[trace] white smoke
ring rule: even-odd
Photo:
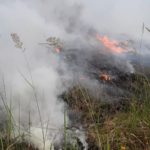
[[[1,86],[1,93],[7,92],[7,102],[8,104],[11,98],[12,108],[12,113],[15,120],[17,126],[23,126],[26,128],[30,128],[34,129],[39,128],[37,133],[33,132],[36,130],[31,130],[31,134],[32,140],[36,136],[40,138],[41,141],[39,145],[37,139],[33,143],[42,149],[43,141],[41,133],[44,127],[48,124],[48,128],[55,128],[54,130],[48,131],[48,137],[46,137],[45,141],[52,140],[56,129],[58,133],[58,131],[64,127],[64,104],[57,99],[58,95],[63,92],[64,88],[62,85],[59,75],[56,70],[57,66],[57,56],[50,52],[46,49],[37,44],[45,40],[49,36],[58,36],[61,34],[61,30],[56,27],[53,23],[47,23],[37,11],[29,7],[25,2],[17,1],[8,1],[6,2],[0,2],[0,17],[2,24],[1,23],[0,54],[0,63],[1,81],[3,78],[5,86]],[[10,34],[16,32],[19,36],[22,43],[23,41],[23,49],[17,49],[11,38]],[[53,143],[48,142],[50,146]],[[31,122],[29,125],[29,117]],[[50,132],[52,136],[50,138]]]
[[[37,131],[37,136],[42,136],[41,131],[35,129],[43,128],[41,126],[41,121],[44,128],[48,123],[48,128],[54,128],[59,131],[64,128],[64,104],[58,100],[58,95],[65,91],[67,87],[64,87],[60,75],[57,70],[60,66],[58,57],[53,52],[52,48],[47,49],[38,44],[44,42],[47,37],[54,36],[69,41],[83,41],[80,43],[75,43],[74,45],[80,48],[86,45],[85,40],[81,37],[87,37],[89,31],[96,26],[99,31],[108,32],[114,31],[119,34],[123,32],[127,33],[131,33],[129,29],[134,29],[135,22],[132,24],[131,20],[137,15],[136,20],[137,26],[136,31],[142,23],[140,22],[147,20],[147,14],[144,19],[144,13],[143,13],[139,20],[136,12],[140,10],[138,7],[142,3],[142,7],[147,7],[139,0],[135,7],[136,11],[132,16],[125,14],[125,7],[123,10],[122,15],[126,16],[125,21],[129,23],[122,24],[122,17],[120,12],[123,6],[118,0],[118,3],[99,1],[92,2],[83,0],[82,2],[73,0],[61,0],[63,1],[53,0],[0,0],[0,18],[1,22],[0,29],[0,75],[2,80],[6,83],[0,87],[1,93],[7,92],[7,102],[12,101],[12,109],[17,126],[19,123],[19,118],[21,121],[21,125],[27,127],[29,116],[30,116],[32,124],[33,138],[35,135],[35,131]],[[10,35],[12,33],[16,33],[19,35],[20,39],[23,44],[23,48],[19,49],[15,47]],[[51,141],[46,143],[51,144],[53,137],[57,132],[52,133],[52,131],[50,131],[48,138]],[[134,70],[131,65],[127,62],[128,69],[133,71]],[[96,6],[91,7],[91,3],[99,4],[100,8]],[[109,12],[109,18],[107,14],[109,8],[113,9],[113,13]],[[65,65],[61,64],[61,69],[66,70]],[[66,73],[68,80],[73,77],[70,77]],[[102,7],[106,5],[106,9]],[[58,137],[56,141],[60,141]],[[50,137],[50,133],[53,135]],[[41,143],[37,146],[41,146]],[[130,17],[128,21],[128,16]],[[60,139],[61,135],[59,135]],[[43,146],[38,148],[42,148]]]
[[[96,0],[94,1],[86,0],[81,1],[85,4],[85,8],[84,12],[87,16],[84,15],[85,20],[89,20],[92,25],[96,26],[100,31],[105,32],[109,32],[115,34],[121,34],[121,33],[132,36],[133,37],[139,39],[141,35],[142,23],[144,22],[146,26],[150,26],[150,21],[149,17],[150,9],[149,11],[150,3],[150,2],[146,0],[131,0],[133,1],[128,0],[124,1],[125,0]],[[145,39],[149,40],[149,34],[145,32]]]

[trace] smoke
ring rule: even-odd
[[[1,96],[7,100],[7,103],[12,103],[12,110],[15,120],[17,126],[21,125],[22,127],[29,128],[30,125],[29,118],[31,119],[32,132],[33,131],[32,137],[39,136],[41,141],[43,136],[39,130],[39,128],[56,128],[52,131],[49,131],[46,140],[49,140],[48,145],[57,141],[57,142],[62,138],[64,123],[64,114],[65,104],[57,98],[62,92],[66,91],[68,87],[72,86],[75,77],[88,76],[88,81],[87,85],[93,87],[96,82],[92,76],[93,74],[97,73],[106,66],[112,66],[124,72],[129,73],[134,72],[134,69],[126,55],[113,55],[106,52],[104,46],[97,41],[95,36],[97,32],[108,33],[111,35],[115,33],[114,39],[117,34],[127,34],[127,37],[138,37],[140,32],[141,22],[146,22],[150,24],[147,18],[148,6],[141,0],[136,1],[136,4],[132,6],[133,2],[126,2],[123,4],[118,0],[114,2],[112,1],[83,1],[65,0],[60,1],[56,0],[13,0],[0,0],[0,18],[1,22],[0,35],[0,65],[1,85],[0,90]],[[52,36],[53,37],[59,37],[64,43],[64,47],[61,54],[59,55],[54,52],[54,48],[50,46],[47,48],[38,43],[45,43],[47,38]],[[22,43],[21,48],[16,48],[11,36],[12,33],[17,33]],[[139,11],[139,6],[144,7],[144,12]],[[93,61],[99,63],[92,67]],[[42,149],[41,144],[37,143],[38,147]],[[56,135],[57,133],[57,139],[53,139]],[[102,68],[96,67],[98,66],[102,66]],[[0,106],[4,106],[2,102]],[[32,140],[34,144],[36,144],[34,140]],[[67,118],[68,122],[69,125],[69,119]],[[92,8],[92,4],[95,4]],[[131,11],[125,11],[129,9]]]
[[[34,129],[30,131],[31,133],[31,138],[32,140],[35,136],[41,138],[38,140],[34,140],[33,144],[36,144],[39,148],[43,149],[43,140],[48,141],[46,140],[52,141],[57,131],[57,136],[62,137],[58,134],[63,134],[58,131],[64,127],[64,104],[58,101],[58,95],[65,90],[60,79],[59,75],[56,70],[57,66],[57,57],[52,53],[48,53],[46,48],[41,47],[38,43],[45,40],[45,38],[51,35],[56,36],[62,32],[55,25],[47,23],[37,11],[31,8],[24,2],[16,1],[14,2],[10,1],[5,2],[0,2],[0,18],[2,22],[1,26],[0,51],[0,62],[1,82],[4,84],[1,84],[1,96],[5,99],[7,104],[12,103],[12,112],[15,122],[16,126],[18,126],[16,130],[21,126],[26,128],[27,131],[30,127]],[[10,35],[15,32],[19,35],[20,39],[23,44],[21,49],[16,48],[11,36]],[[48,135],[41,133],[46,128],[55,128],[55,129],[48,131]],[[48,142],[49,147],[52,143]],[[37,143],[41,140],[40,144]],[[36,128],[40,128],[37,131]],[[45,139],[42,139],[44,135]],[[0,104],[3,106],[3,103]]]
[[[149,15],[149,8],[150,4],[149,1],[143,0],[132,0],[134,1],[126,0],[127,1],[119,0],[115,0],[117,1],[111,0],[107,0],[103,1],[103,0],[88,1],[84,0],[86,6],[85,7],[85,11],[86,17],[84,18],[89,18],[84,20],[89,20],[92,25],[94,25],[103,32],[108,32],[116,34],[120,34],[122,33],[127,35],[134,36],[134,38],[140,38],[141,30],[143,21],[148,27],[150,24]],[[147,39],[149,39],[149,35],[147,33]]]

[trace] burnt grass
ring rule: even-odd
[[[100,84],[106,85],[115,89],[120,89],[126,92],[122,95],[111,92],[107,89],[105,91],[107,94],[109,99],[106,101],[101,97],[97,97],[88,90],[90,89],[83,87],[80,83],[74,86],[60,96],[60,99],[66,103],[66,109],[70,118],[71,122],[67,128],[68,130],[75,129],[80,129],[81,126],[86,135],[86,141],[88,144],[88,150],[149,150],[150,148],[150,96],[149,75],[146,76],[142,74],[123,74],[119,73],[117,79],[112,79],[109,81],[103,81],[99,79],[97,74],[97,79]],[[7,149],[16,150],[39,150],[31,144],[22,139],[20,143],[17,139],[12,139],[7,135],[1,138],[0,146],[3,150]],[[83,150],[84,147],[79,139],[77,139],[77,144],[75,147],[70,143],[62,143],[62,145],[54,146],[54,149],[57,150],[61,147],[64,150]]]
[[[146,112],[146,109],[149,109],[150,105],[149,104],[150,96],[149,77],[142,74],[120,74],[117,79],[109,81],[98,81],[109,86],[114,86],[129,92],[128,93],[120,97],[116,100],[112,100],[114,95],[109,95],[110,100],[104,101],[100,98],[95,98],[86,88],[81,85],[77,85],[71,88],[66,92],[61,95],[61,97],[67,105],[68,112],[71,122],[70,127],[80,128],[81,124],[85,131],[87,138],[86,140],[88,144],[90,150],[108,149],[115,150],[120,150],[118,149],[125,150],[129,149],[132,150],[146,150],[150,149],[150,122],[145,120],[150,119],[148,116],[150,115],[149,111]],[[100,142],[98,141],[99,137],[101,140]]]

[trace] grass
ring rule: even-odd
[[[150,91],[149,78],[142,75],[136,75],[132,83],[131,91],[132,95],[126,103],[115,102],[113,103],[109,103],[104,102],[100,99],[98,100],[94,98],[87,89],[84,88],[80,85],[76,86],[66,93],[61,96],[68,105],[69,109],[71,109],[80,115],[79,119],[75,122],[80,122],[83,126],[85,130],[87,138],[87,141],[89,145],[89,149],[96,150],[149,150],[150,148]],[[38,150],[31,144],[24,140],[24,134],[21,134],[17,137],[13,136],[15,123],[12,112],[11,103],[7,104],[5,100],[6,96],[1,94],[1,99],[5,107],[7,118],[6,126],[5,130],[1,131],[0,138],[0,150]],[[67,128],[66,111],[64,114],[64,139],[63,150],[79,150],[78,144],[68,143],[67,138]],[[31,121],[29,116],[29,127]]]
[[[127,100],[125,99],[120,101],[114,102],[105,102],[101,99],[96,99],[88,90],[84,88],[79,84],[68,91],[62,95],[63,100],[65,101],[68,106],[68,108],[79,114],[79,116],[75,122],[78,124],[80,122],[84,128],[87,137],[87,141],[89,145],[89,150],[146,150],[150,150],[150,81],[149,83],[150,77],[142,74],[136,74],[131,82],[130,91],[132,94]],[[16,137],[14,134],[14,129],[16,125],[13,117],[12,110],[12,101],[8,105],[7,94],[5,88],[5,83],[3,79],[4,93],[0,93],[0,97],[4,106],[7,120],[4,129],[0,130],[0,150],[39,150],[32,145],[32,144],[27,142],[24,137],[26,135],[21,133]],[[75,144],[67,142],[67,129],[66,110],[64,113],[64,137],[63,150],[78,150],[82,149],[78,146],[78,140]],[[45,149],[45,143],[46,133],[44,133],[42,118],[40,113],[40,109],[36,92],[32,78],[32,75],[30,74],[32,82],[31,83],[23,76],[25,80],[30,86],[32,88],[35,99],[36,106],[38,110],[42,131],[44,145],[43,150]],[[30,133],[30,128],[31,124],[30,111],[29,113],[29,135]],[[20,131],[20,124],[18,129]],[[47,130],[48,128],[48,122],[47,124]],[[28,71],[30,72],[30,67]],[[109,100],[111,101],[111,96]],[[76,126],[76,124],[73,125]]]
[[[86,130],[87,137],[87,141],[89,145],[89,149],[116,150],[150,150],[150,88],[149,81],[148,77],[141,75],[136,74],[132,82],[130,91],[132,94],[129,99],[126,103],[121,103],[117,102],[117,104],[110,103],[106,103],[100,100],[96,100],[89,94],[88,90],[83,88],[79,85],[71,89],[68,93],[63,95],[64,99],[71,109],[81,114],[80,120],[76,121],[80,121]],[[120,105],[119,107],[123,109],[118,109],[115,105]]]

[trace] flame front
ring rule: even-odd
[[[106,36],[101,36],[97,34],[96,37],[104,46],[110,50],[115,53],[121,53],[125,51],[122,47],[120,47],[118,42],[115,40],[111,40]]]
[[[106,81],[110,81],[111,79],[110,75],[104,74],[100,74],[100,76],[99,76],[101,80]]]

